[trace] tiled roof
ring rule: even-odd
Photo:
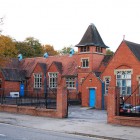
[[[77,76],[77,70],[76,66],[77,68],[77,63],[74,61],[70,61],[72,62],[67,63],[67,65],[65,65],[65,70],[64,68],[63,76]]]
[[[108,48],[104,43],[97,29],[94,24],[90,24],[81,40],[79,43],[79,44],[76,45],[76,47],[85,46],[97,46],[105,48]]]
[[[103,72],[103,71],[106,67],[113,56],[111,55],[105,55],[101,63],[100,64],[99,69],[98,67],[98,72]]]
[[[62,74],[63,71],[62,62],[53,61],[53,62],[57,68],[57,70],[60,71],[58,72]]]
[[[30,77],[37,63],[35,59],[36,58],[29,58],[25,59],[24,58],[21,62],[20,60],[19,68],[23,70],[26,70],[27,71],[26,76],[26,77]]]
[[[46,73],[47,69],[47,65],[44,63],[38,63],[40,66],[44,74]]]
[[[106,65],[107,65],[110,60],[112,57],[112,55],[105,55],[103,60],[102,61],[103,64]]]
[[[21,81],[25,80],[26,71],[24,70],[15,69],[9,68],[1,68],[1,71],[3,75],[5,80],[10,81]]]
[[[140,44],[135,43],[128,41],[124,40],[124,41],[129,48],[139,61],[140,61]]]
[[[11,62],[10,67],[11,68],[22,70],[24,70],[26,71],[25,75],[26,77],[30,77],[32,74],[37,64],[39,64],[43,72],[45,73],[53,63],[54,63],[59,73],[63,76],[77,76],[78,72],[77,70],[79,58],[79,56],[78,54],[74,54],[71,58],[69,55],[55,56],[50,56],[47,58],[42,57],[30,58],[26,58],[21,61],[15,60],[14,63],[13,67],[12,65],[12,61],[9,62]],[[107,56],[109,55],[105,56],[101,63],[97,72],[102,72],[104,68],[105,68],[109,61],[111,56]]]
[[[7,68],[5,67],[12,68],[19,68],[20,61],[19,63],[18,59],[14,58],[10,58],[12,59],[7,59],[6,63],[5,61],[5,66],[2,67],[4,67]]]
[[[30,77],[35,68],[37,64],[39,64],[43,71],[47,71],[47,70],[51,65],[53,63],[55,64],[58,70],[58,72],[59,72],[64,76],[68,76],[68,75],[70,76],[75,75],[73,76],[77,75],[77,69],[76,71],[77,63],[76,61],[78,60],[77,58],[78,56],[76,54],[71,57],[69,55],[55,56],[50,56],[47,58],[42,57],[30,58],[26,58],[21,61],[18,61],[18,59],[12,60],[11,60],[7,63],[6,67],[15,69],[24,70],[26,71],[26,77]]]

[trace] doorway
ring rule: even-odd
[[[95,107],[96,101],[96,92],[95,88],[91,88],[90,90],[89,88],[89,107]]]

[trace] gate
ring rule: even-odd
[[[120,94],[120,90],[117,86],[116,89],[116,99],[115,97],[116,101],[116,115],[120,116],[135,117],[140,117],[140,92],[139,94],[140,90],[140,86],[139,85],[137,86],[132,86],[131,89],[131,93],[130,95],[126,95]]]

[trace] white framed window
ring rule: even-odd
[[[56,73],[49,73],[49,87],[52,88],[57,88],[57,82],[58,74]]]
[[[102,47],[96,47],[96,52],[101,53],[102,53]]]
[[[130,95],[131,93],[131,77],[132,71],[130,70],[119,70],[121,71],[117,70],[116,73],[116,84],[120,89],[120,94],[123,95]]]
[[[87,58],[83,58],[81,59],[82,67],[83,68],[89,68],[89,59]]]
[[[66,84],[67,88],[72,89],[76,88],[75,87],[75,78],[69,77],[70,78],[66,78]]]
[[[105,87],[105,94],[109,93],[108,92],[108,88],[110,83],[111,78],[108,76],[109,77],[104,77]]]
[[[42,86],[42,74],[38,73],[34,73],[34,88],[41,88]]]
[[[89,46],[83,46],[80,48],[80,52],[89,52],[90,49]]]

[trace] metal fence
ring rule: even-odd
[[[117,86],[116,89],[116,115],[122,116],[133,117],[140,117],[140,86],[132,86],[131,89],[131,94],[129,95],[124,95],[120,94],[120,90]]]
[[[46,93],[43,92],[38,89],[28,90],[24,90],[24,96],[20,96],[20,92],[19,91],[8,88],[9,89],[4,88],[0,88],[0,104],[14,105],[23,106],[32,106],[40,108],[55,109],[56,109],[57,99],[57,89],[53,89],[49,88],[47,89]],[[67,101],[69,106],[70,105],[80,105],[81,103],[81,94],[70,90],[67,90],[68,97]],[[9,94],[13,92],[13,94]]]
[[[57,96],[56,95],[56,91],[57,90],[53,91],[50,89],[49,88],[47,94],[40,92],[36,91],[38,90],[31,91],[33,90],[25,90],[24,93],[25,93],[23,97],[22,97],[17,93],[19,92],[11,92],[14,94],[10,94],[10,89],[0,89],[0,104],[14,105],[23,106],[33,106],[39,108],[56,109]]]

